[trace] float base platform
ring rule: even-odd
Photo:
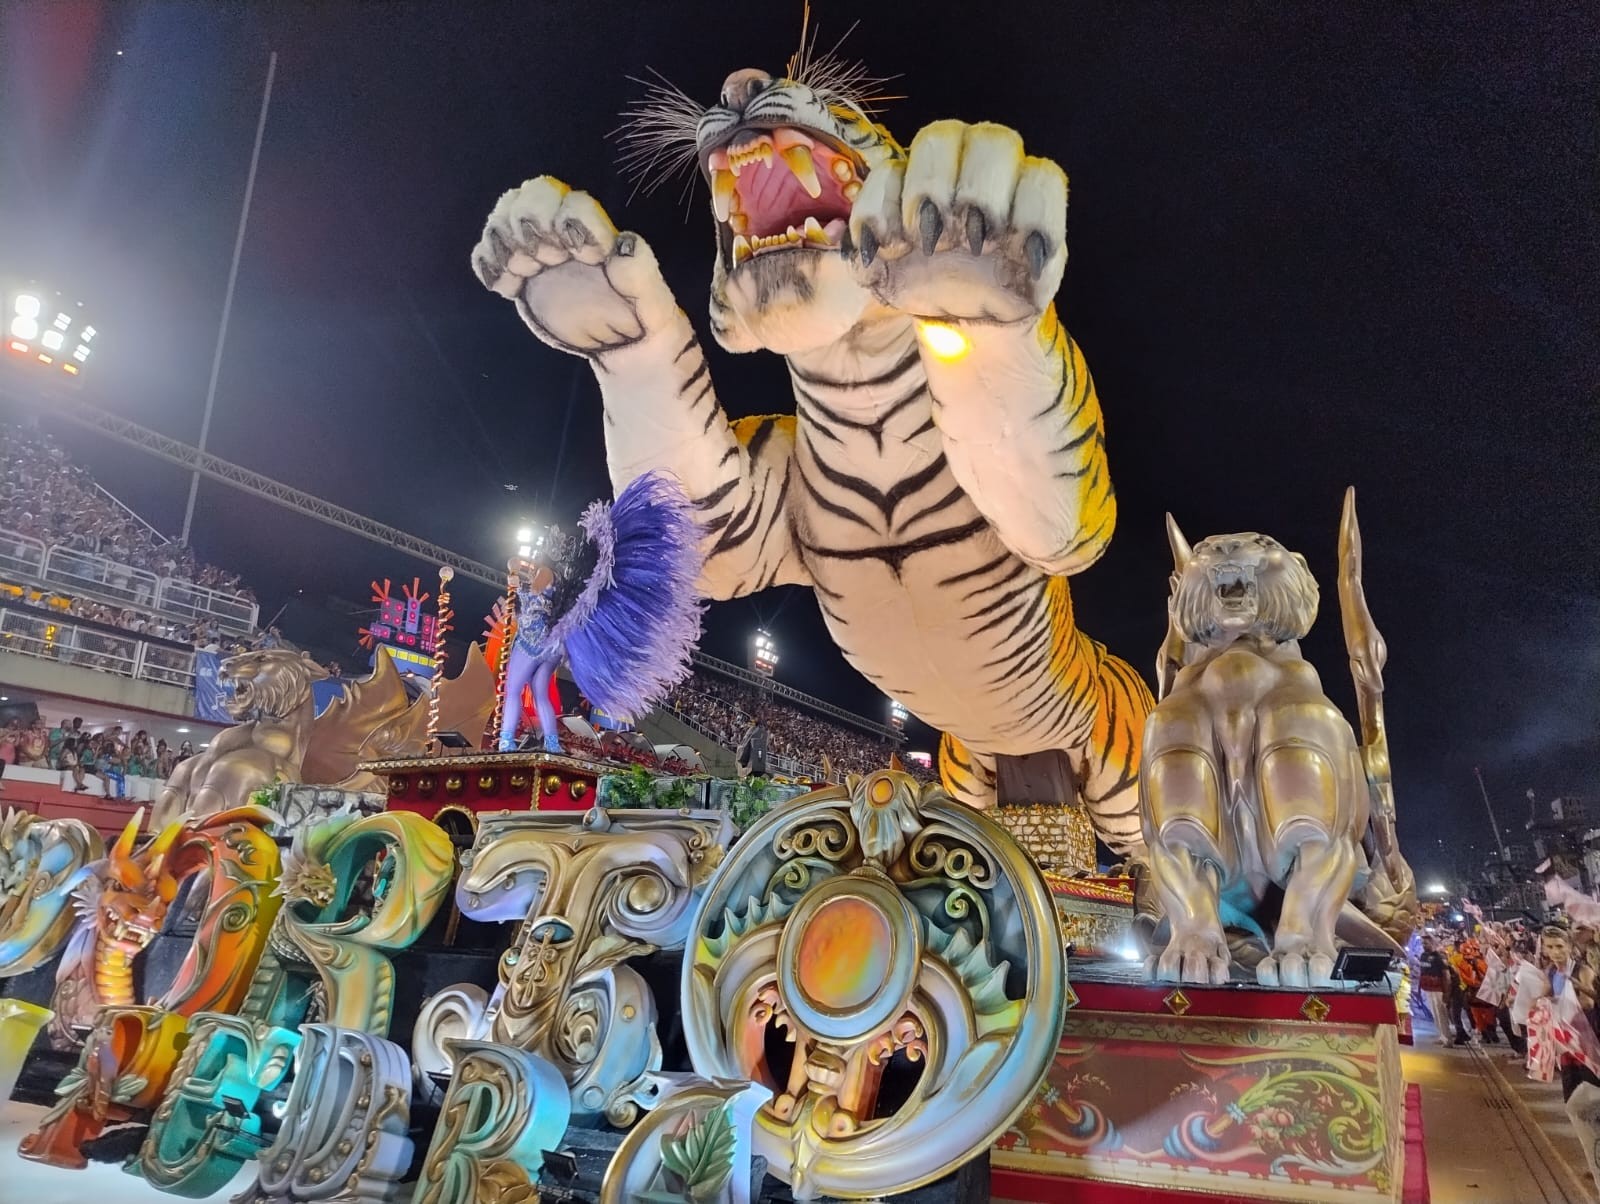
[[[1138,981],[1135,967],[1073,962],[1069,1009],[1055,1062],[1036,1097],[992,1152],[994,1200],[1038,1204],[1133,1204],[1137,1201],[1239,1201],[1424,1203],[1427,1177],[1407,1174],[1411,1146],[1420,1160],[1421,1109],[1410,1108],[1401,1075],[1394,999],[1383,991],[1267,989],[1251,985],[1205,988]]]
[[[508,753],[474,751],[451,755],[366,762],[360,766],[387,781],[387,809],[414,811],[436,820],[451,812],[474,816],[482,812],[516,810],[547,810],[586,811],[596,804],[599,776],[627,768],[566,755],[529,751]]]

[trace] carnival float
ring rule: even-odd
[[[491,640],[452,677],[442,671],[451,573],[440,571],[433,674],[420,698],[407,694],[387,653],[319,715],[310,700],[320,669],[294,652],[248,652],[223,666],[233,725],[110,844],[82,821],[8,813],[0,842],[0,1086],[48,1107],[19,1151],[68,1175],[110,1161],[172,1196],[256,1203],[514,1204],[521,1201],[1140,1200],[1197,1193],[1251,1200],[1417,1200],[1417,1114],[1399,1074],[1396,952],[1416,920],[1415,888],[1397,842],[1382,704],[1385,647],[1366,606],[1354,493],[1345,498],[1337,594],[1361,713],[1352,728],[1299,652],[1319,591],[1302,557],[1255,532],[1188,542],[1169,519],[1174,570],[1155,698],[1138,673],[1075,626],[1067,579],[1100,556],[1116,522],[1102,412],[1086,363],[1052,306],[1065,266],[1066,175],[1001,125],[936,122],[903,146],[875,121],[860,69],[808,51],[781,76],[736,70],[709,108],[661,86],[630,116],[630,155],[645,174],[694,167],[709,184],[714,225],[710,328],[724,350],[784,355],[795,390],[794,414],[728,421],[698,338],[639,234],[619,230],[594,198],[547,176],[529,180],[495,205],[471,263],[543,342],[595,365],[615,500],[512,562]],[[706,600],[739,597],[779,584],[810,585],[845,658],[943,735],[936,786],[891,767],[734,806],[738,783],[663,771],[642,795],[602,744],[577,746],[551,698],[561,671],[607,716],[639,717],[685,669]]]

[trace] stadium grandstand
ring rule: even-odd
[[[258,600],[235,572],[199,562],[190,549],[166,537],[103,488],[51,436],[29,425],[0,423],[0,654],[25,658],[51,681],[85,671],[166,689],[146,727],[172,736],[169,742],[111,718],[117,692],[64,688],[63,699],[35,691],[40,706],[19,712],[8,694],[0,698],[0,759],[17,768],[60,771],[65,789],[111,790],[106,773],[159,780],[183,754],[182,734],[209,735],[182,718],[193,714],[196,652],[292,645],[273,627],[261,630]],[[823,781],[884,766],[903,742],[898,731],[711,656],[696,655],[693,675],[666,698],[654,719],[669,715],[684,726],[679,735],[712,761],[726,765],[758,720],[767,728],[767,764],[774,774]],[[65,738],[90,695],[108,703],[107,718]],[[0,671],[0,688],[18,695],[20,678],[39,676]],[[907,770],[925,775],[925,767],[910,762]]]

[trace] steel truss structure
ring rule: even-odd
[[[504,591],[506,578],[504,570],[470,558],[172,438],[69,395],[46,396],[0,387],[0,398],[44,409],[50,416],[64,419],[172,463],[355,535],[438,566],[448,565],[458,574]],[[904,734],[732,663],[697,652],[692,655],[696,665],[899,744]]]

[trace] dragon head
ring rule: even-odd
[[[1208,537],[1191,549],[1169,516],[1169,531],[1175,560],[1170,607],[1172,622],[1185,641],[1196,646],[1218,646],[1246,634],[1281,642],[1302,638],[1310,629],[1317,614],[1319,591],[1303,556],[1289,551],[1273,538],[1252,532]]]
[[[108,853],[99,877],[97,894],[86,894],[84,899],[103,942],[130,955],[143,950],[158,932],[177,893],[178,882],[168,869],[167,856],[182,830],[179,824],[169,825],[136,852],[135,843],[144,812],[140,808]]]
[[[767,350],[787,355],[835,343],[859,321],[874,300],[841,253],[848,243],[848,223],[854,201],[871,171],[905,154],[884,128],[870,119],[881,81],[832,52],[816,55],[814,38],[790,61],[781,79],[759,69],[743,69],[728,75],[717,103],[706,108],[664,80],[653,84],[622,129],[628,159],[643,179],[667,167],[650,185],[672,176],[671,163],[694,164],[710,187],[716,242],[710,325],[719,343],[730,351]]]

